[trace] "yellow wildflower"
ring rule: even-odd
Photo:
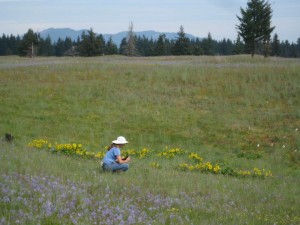
[[[216,173],[218,173],[220,170],[221,169],[219,165],[217,163],[213,168],[213,172]]]
[[[177,208],[173,207],[173,208],[166,210],[169,212],[178,212],[180,210]]]
[[[254,168],[254,175],[259,176],[263,175],[262,174],[261,170],[257,168]]]

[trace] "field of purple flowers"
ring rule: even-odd
[[[64,181],[53,176],[33,176],[15,173],[13,174],[2,174],[0,186],[0,190],[1,196],[0,200],[2,215],[0,224],[44,224],[50,222],[58,221],[62,224],[156,224],[165,224],[169,223],[176,224],[189,224],[189,218],[177,214],[178,206],[183,207],[191,207],[195,209],[199,207],[192,199],[183,192],[179,194],[178,198],[173,198],[155,194],[149,193],[145,195],[141,194],[140,188],[133,186],[129,190],[125,187],[118,190],[118,194],[108,186],[99,189],[92,184],[85,183],[83,184],[75,183],[69,180]]]

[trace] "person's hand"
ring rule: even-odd
[[[124,161],[130,156],[128,155],[124,156],[126,157],[122,157],[123,162]]]
[[[129,155],[125,161],[128,162],[130,161],[130,157]]]

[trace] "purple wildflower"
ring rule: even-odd
[[[51,216],[54,212],[55,207],[53,205],[48,199],[43,205],[43,209],[45,213],[46,216]]]
[[[2,225],[6,224],[6,220],[3,216],[0,221],[0,225]]]

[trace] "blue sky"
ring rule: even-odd
[[[248,0],[135,0],[26,0],[0,0],[0,34],[24,34],[30,28],[37,32],[51,27],[56,28],[71,28],[76,30],[93,28],[94,32],[105,34],[113,34],[122,31],[127,31],[131,21],[134,26],[134,31],[154,30],[161,32],[178,32],[181,25],[183,26],[186,33],[192,34],[198,37],[207,37],[209,31],[213,39],[220,40],[224,38],[235,40],[237,35],[235,26],[239,23],[236,15],[240,15],[240,7],[245,8]],[[274,0],[270,2],[273,10],[272,25],[276,26],[275,31],[279,36],[279,40],[288,40],[295,43],[300,36],[300,0]]]

